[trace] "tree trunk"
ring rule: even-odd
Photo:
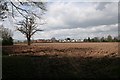
[[[28,45],[31,45],[31,39],[29,38],[27,38]]]

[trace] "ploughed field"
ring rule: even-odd
[[[118,43],[35,43],[30,46],[24,45],[5,46],[3,46],[3,51],[10,56],[21,55],[26,55],[39,56],[43,55],[62,56],[80,57],[82,56],[83,57],[96,57],[111,56],[117,56],[118,54]]]
[[[120,67],[120,63],[119,65],[120,59],[119,47],[118,43],[114,43],[116,42],[112,43],[35,43],[30,46],[28,46],[24,44],[18,44],[11,46],[5,46],[1,47],[3,48],[3,78],[32,78],[51,79],[62,79],[71,78],[75,79],[88,78],[96,78],[94,79],[103,78],[110,78],[119,79]]]

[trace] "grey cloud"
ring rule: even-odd
[[[112,2],[100,2],[100,4],[99,2],[96,8],[96,9],[101,10],[103,10],[104,9],[106,4],[110,4]]]
[[[67,21],[67,24],[70,26],[67,28],[76,28],[80,27],[84,28],[93,26],[104,25],[109,25],[114,24],[118,22],[118,18],[117,20],[118,17],[114,16],[116,17],[109,19],[105,18],[107,19],[97,19],[93,21],[91,20],[83,22],[73,21],[75,22],[71,21]]]
[[[114,36],[118,34],[117,29],[118,29],[116,24],[118,23],[118,10],[116,4],[118,3],[104,3],[102,2],[98,4],[96,3],[77,3],[77,6],[76,3],[53,3],[49,4],[48,11],[46,15],[47,22],[48,23],[39,27],[45,31],[39,33],[35,35],[34,36],[35,39],[43,38],[47,38],[56,37],[58,39],[62,38],[63,39],[67,37],[74,38],[83,38],[99,36],[105,36],[109,34]],[[25,38],[22,34],[18,33],[15,33],[14,38],[22,39],[26,39]]]
[[[44,37],[48,38],[55,37],[60,39],[61,37],[63,39],[67,37],[79,39],[77,38],[85,38],[89,36],[89,37],[93,37],[97,36],[101,37],[104,36],[109,35],[109,34],[114,36],[117,35],[118,32],[117,27],[118,29],[118,24],[113,24],[115,25],[103,25],[86,28],[80,28],[68,29],[64,29],[56,30],[46,31],[42,33],[41,32],[39,36],[42,37],[40,38]],[[37,37],[36,35],[35,37]]]
[[[53,37],[56,37],[58,39],[64,39],[68,37],[76,39],[83,39],[89,37],[95,37],[95,36],[99,37],[106,36],[110,34],[110,35],[114,36],[118,35],[118,30],[117,32],[118,24],[113,24],[115,25],[103,25],[85,28],[81,28],[67,29],[53,30],[47,31],[47,30],[43,32],[39,32],[35,34],[37,35],[34,35],[35,40],[36,39],[41,39],[39,38],[44,39],[42,38],[47,39],[49,39]],[[25,37],[20,33],[16,32],[14,36],[14,39],[25,39]]]
[[[118,17],[117,8],[116,4],[118,3],[110,3],[104,2],[100,2],[99,5],[99,7],[103,5],[103,6],[107,5],[107,7],[106,7],[102,10],[96,10],[96,7],[93,7],[95,4],[89,8],[90,7],[84,7],[83,5],[85,3],[79,3],[80,4],[82,4],[82,5],[82,8],[80,7],[81,5],[78,5],[78,3],[77,4],[77,8],[74,4],[76,4],[76,3],[66,4],[60,3],[58,3],[62,5],[57,5],[54,3],[52,4],[50,9],[48,13],[49,14],[48,19],[49,19],[47,27],[46,27],[48,30],[53,29],[65,29],[80,28],[80,27],[84,28],[94,26],[105,25],[109,25],[118,23]],[[53,18],[51,20],[49,17],[49,16]],[[92,3],[88,3],[86,4],[90,4]]]

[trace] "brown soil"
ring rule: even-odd
[[[59,56],[57,57],[66,56],[79,57],[83,56],[81,57],[100,57],[109,56],[109,57],[113,56],[111,57],[115,56],[119,56],[118,53],[118,43],[35,43],[30,46],[17,44],[12,46],[3,46],[3,50],[4,52],[9,54],[9,56],[18,55],[28,55],[37,56],[46,55],[50,55]]]
[[[120,66],[119,61],[120,63],[120,54],[118,54],[119,51],[118,46],[119,48],[118,43],[39,43],[35,44],[30,45],[32,46],[23,45],[19,44],[11,46],[3,46],[3,54],[4,55],[2,58],[2,67],[3,71],[2,75],[3,79],[6,78],[10,79],[11,78],[17,78],[23,80],[21,79],[31,78],[35,79],[37,78],[41,80],[67,80],[71,79],[75,80],[93,79],[100,80],[98,79],[107,80],[111,79],[114,80],[119,80]],[[4,54],[8,54],[10,56],[7,56]]]

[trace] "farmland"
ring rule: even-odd
[[[120,67],[119,61],[120,63],[120,56],[118,47],[119,49],[118,43],[114,42],[115,43],[110,42],[112,43],[35,43],[30,46],[28,46],[24,44],[16,44],[12,46],[3,46],[3,78],[33,78],[52,79],[61,79],[72,78],[76,79],[85,78],[96,78],[94,79],[103,78],[110,78],[119,79]]]

